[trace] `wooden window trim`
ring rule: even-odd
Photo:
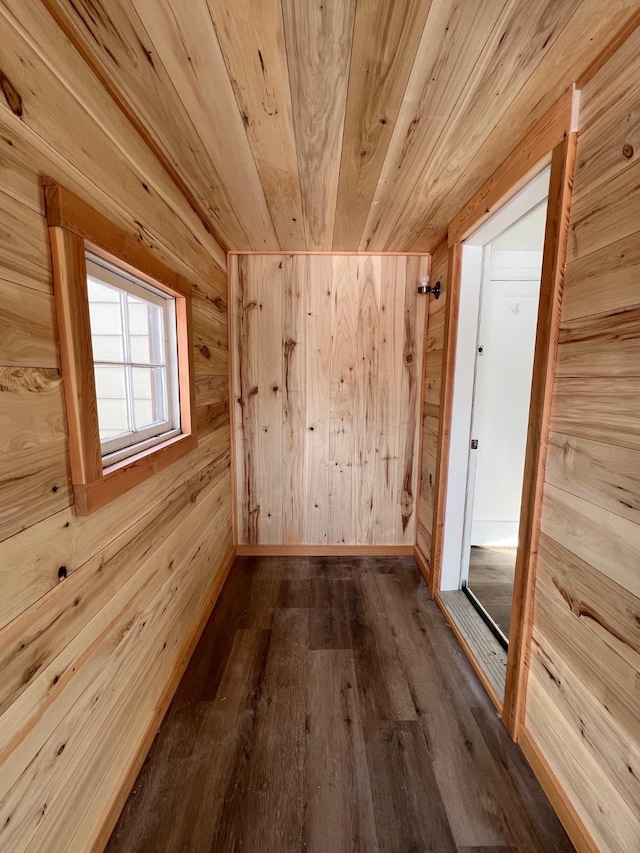
[[[62,372],[68,423],[71,473],[77,515],[88,515],[196,448],[195,385],[190,282],[158,259],[151,251],[67,189],[57,184],[45,184],[45,202],[52,257],[55,305],[59,331]],[[85,254],[86,250],[123,269],[175,298],[176,313],[181,434],[104,469],[100,445],[88,298]]]

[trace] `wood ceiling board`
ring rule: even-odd
[[[172,80],[160,59],[130,0],[116,0],[104,5],[87,0],[45,0],[46,5],[84,55],[88,56],[108,83],[117,100],[128,105],[137,119],[154,141],[196,199],[202,215],[226,244],[240,240],[248,246],[246,234],[214,164],[198,136],[189,113],[175,91]]]
[[[352,249],[358,247],[395,123],[432,0],[367,0],[357,4],[349,76],[349,83],[333,249]]]
[[[281,3],[277,0],[262,0],[258,3],[247,0],[209,0],[208,5],[262,183],[281,247],[304,249],[306,245],[287,61]]]
[[[412,244],[433,219],[433,214],[459,175],[472,159],[543,57],[552,49],[554,42],[581,1],[569,0],[560,4],[550,0],[532,6],[528,0],[518,0],[509,6],[508,13],[491,52],[483,56],[483,72],[472,87],[466,87],[449,119],[446,130],[440,137],[410,194],[394,197],[394,222],[390,231],[388,221],[381,226],[376,241],[384,241],[384,248],[392,249],[399,245]],[[438,223],[438,234],[442,231],[443,223]]]
[[[24,148],[22,153],[35,152],[39,162],[52,164],[52,178],[64,175],[63,181],[83,197],[90,196],[96,207],[118,221],[125,218],[130,231],[157,254],[169,258],[169,264],[207,281],[214,277],[217,266],[227,267],[224,252],[157,160],[149,155],[149,149],[98,80],[88,76],[73,46],[58,27],[42,4],[25,5],[19,0],[6,0],[0,8],[3,51],[3,71],[7,79],[21,79],[22,114],[18,117],[0,100],[0,125],[14,147]],[[150,207],[154,209],[158,226],[152,239],[141,224]],[[31,181],[42,189],[31,165]],[[22,166],[26,171],[30,168],[27,161]]]
[[[165,66],[180,100],[190,117],[207,154],[215,164],[246,235],[241,245],[247,248],[264,249],[277,249],[278,241],[262,185],[218,41],[206,0],[193,0],[188,4],[175,0],[131,0],[155,48],[155,52]]]
[[[295,0],[283,0],[283,8],[300,181],[305,222],[307,248],[327,249],[332,244],[337,198],[355,5],[355,0],[325,0],[321,3],[301,4]]]
[[[554,43],[553,50],[546,55],[517,94],[511,105],[455,182],[438,208],[432,211],[429,221],[411,247],[414,251],[427,251],[435,245],[446,225],[480,187],[498,163],[504,160],[519,144],[521,140],[561,95],[595,58],[601,46],[614,36],[613,20],[616,25],[630,17],[637,6],[636,0],[614,0],[615,6],[612,14],[610,6],[604,7],[601,3],[588,0],[573,17]],[[580,118],[584,125],[584,113]]]
[[[434,0],[431,6],[377,187],[360,241],[360,249],[384,246],[402,210],[401,200],[409,197],[421,171],[448,125],[452,112],[461,115],[501,35],[505,13],[513,4],[513,0],[483,0],[475,16],[469,16],[467,8],[453,0]]]

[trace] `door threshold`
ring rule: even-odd
[[[509,643],[508,639],[469,586],[465,583],[461,588],[464,593],[480,616],[499,642],[505,652],[507,652]]]

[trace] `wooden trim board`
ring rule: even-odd
[[[578,133],[572,132],[553,151],[552,158],[538,315],[531,390],[519,530],[519,541],[516,559],[508,661],[503,710],[503,722],[514,739],[524,716],[528,664],[533,618],[533,605],[536,565],[553,385],[557,356],[563,284],[569,231],[569,218]]]
[[[210,595],[194,623],[194,628],[186,641],[169,680],[166,685],[136,751],[132,755],[128,766],[124,772],[121,781],[104,811],[102,819],[97,822],[98,829],[95,837],[90,842],[87,849],[95,853],[102,853],[106,846],[138,775],[169,706],[226,581],[236,556],[233,545],[214,582]]]
[[[329,556],[414,556],[414,545],[330,545],[326,546],[320,545],[237,545],[237,556],[291,556],[298,557]]]
[[[519,727],[516,741],[534,772],[544,792],[559,818],[571,841],[579,853],[598,853],[598,848],[575,809],[566,795],[560,783],[535,742],[534,738],[524,724]]]

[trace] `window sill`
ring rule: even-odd
[[[193,433],[186,435],[182,434],[133,456],[127,458],[104,469],[101,477],[88,483],[73,485],[76,510],[77,515],[85,516],[90,514],[141,483],[174,462],[196,449],[197,445],[197,435]]]

